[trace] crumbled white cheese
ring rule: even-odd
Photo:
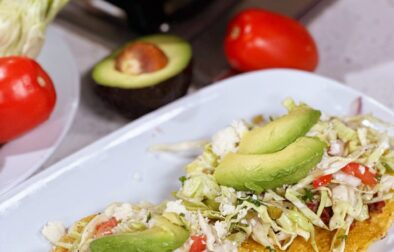
[[[219,211],[220,209],[221,214],[223,214],[225,216],[230,215],[234,213],[236,209],[232,204],[224,203],[225,204],[220,204]]]
[[[54,244],[60,240],[66,233],[66,229],[63,223],[58,221],[51,221],[53,222],[49,222],[43,227],[42,231],[42,235],[49,241]]]
[[[249,130],[246,124],[243,120],[236,120],[231,123],[231,127],[235,130],[239,138],[241,139],[245,133],[249,131]]]
[[[241,198],[245,196],[245,193],[241,191],[238,191],[236,192],[237,198]]]
[[[336,180],[352,186],[355,187],[359,186],[361,184],[361,180],[358,178],[351,175],[349,175],[341,171],[340,171],[333,174],[333,178]]]
[[[213,136],[212,141],[212,149],[214,153],[222,158],[227,154],[231,152],[236,152],[237,148],[236,145],[239,141],[239,139],[235,131],[231,126],[220,131]]]
[[[223,239],[227,234],[228,230],[227,232],[227,226],[226,222],[222,221],[216,221],[214,225],[214,228],[217,235],[219,239]]]
[[[115,217],[117,221],[122,221],[133,217],[134,214],[133,207],[131,204],[127,203],[114,203],[110,205],[104,210],[104,213],[108,218]]]
[[[394,176],[389,175],[385,174],[386,175],[383,175],[380,182],[380,186],[379,191],[383,192],[384,193],[389,192],[389,191],[394,189]]]
[[[168,201],[166,207],[165,212],[172,212],[178,214],[185,214],[185,216],[188,212],[186,208],[182,203],[182,200],[178,200],[174,201]]]
[[[342,156],[344,151],[344,143],[340,140],[333,140],[335,141],[330,141],[330,146],[328,150],[328,154],[332,155],[333,156]]]
[[[211,226],[209,225],[208,220],[207,218],[203,217],[201,213],[199,211],[198,216],[199,225],[200,227],[202,232],[206,237],[206,241],[208,250],[212,251],[216,251],[214,249],[214,246],[216,239],[214,232]]]
[[[242,121],[234,121],[230,126],[223,129],[216,133],[212,138],[212,151],[217,155],[222,158],[227,154],[231,152],[237,152],[237,146],[240,141],[242,137],[248,130],[246,124]]]

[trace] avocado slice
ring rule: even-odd
[[[90,247],[91,252],[166,252],[172,251],[182,246],[189,237],[189,232],[184,228],[172,223],[163,217],[156,217],[155,222],[155,226],[149,229],[142,231],[105,236],[91,242]]]
[[[322,158],[323,153],[326,146],[322,141],[317,138],[307,137],[301,137],[282,150],[275,153],[255,155],[251,155],[232,153],[225,156],[215,171],[214,175],[217,182],[221,185],[232,187],[238,190],[250,190],[260,192],[266,189],[275,188],[287,184],[293,184],[306,177],[309,171],[319,163]]]
[[[155,35],[145,36],[130,42],[104,59],[95,66],[92,72],[92,77],[95,81],[94,88],[97,94],[104,100],[115,108],[125,116],[131,118],[135,118],[170,102],[186,94],[192,78],[192,52],[191,45],[186,41],[179,37],[165,34],[157,34]]]
[[[310,130],[312,126],[316,124],[321,116],[321,112],[313,109],[305,105],[301,105],[296,107],[295,107],[287,114],[273,121],[262,127],[256,128],[246,133],[242,138],[239,145],[238,153],[243,154],[261,154],[272,153],[281,150],[301,136],[303,136]]]

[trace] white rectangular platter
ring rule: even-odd
[[[347,114],[353,101],[358,97],[362,97],[363,113],[372,113],[385,120],[394,122],[394,114],[390,110],[374,100],[337,82],[313,74],[292,70],[269,70],[240,75],[220,82],[177,101],[135,121],[58,163],[27,181],[0,197],[0,251],[25,252],[38,252],[47,251],[51,248],[40,234],[41,227],[49,220],[59,220],[68,225],[82,217],[99,211],[113,201],[148,201],[157,202],[170,197],[170,193],[179,187],[178,177],[183,175],[183,166],[191,160],[174,156],[152,153],[147,150],[150,146],[160,143],[170,143],[187,140],[206,138],[235,119],[244,118],[248,119],[257,114],[276,115],[285,113],[280,101],[292,96],[295,100],[305,102],[329,114]],[[375,244],[371,251],[391,251],[391,236]]]

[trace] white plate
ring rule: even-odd
[[[49,220],[60,220],[69,225],[80,218],[100,210],[113,201],[128,201],[137,202],[143,200],[158,202],[166,198],[179,187],[178,177],[184,174],[183,167],[189,160],[166,155],[160,155],[149,153],[146,148],[154,144],[209,137],[213,133],[235,119],[248,118],[259,113],[273,115],[286,112],[280,104],[283,99],[290,96],[299,101],[303,101],[329,114],[346,114],[351,103],[356,97],[363,96],[363,111],[372,113],[387,120],[394,122],[394,113],[374,100],[331,80],[308,73],[288,70],[270,70],[240,75],[209,87],[185,98],[179,100],[132,123],[91,145],[25,182],[4,195],[0,196],[0,251],[22,251],[37,252],[48,251],[49,246],[40,234],[41,227]],[[376,244],[374,251],[388,251],[387,239]]]
[[[42,166],[58,146],[70,127],[78,106],[80,85],[79,82],[79,73],[72,55],[68,47],[54,27],[49,27],[45,45],[38,59],[43,68],[49,73],[55,85],[57,96],[57,101],[54,111],[51,116],[46,122],[19,138],[14,140],[0,148],[0,195],[9,189],[27,178]]]

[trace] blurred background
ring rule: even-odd
[[[319,52],[319,64],[316,70],[317,73],[337,80],[362,91],[376,98],[393,109],[394,103],[391,98],[393,88],[392,81],[394,77],[394,26],[394,0],[388,0],[296,0],[245,0],[241,1],[231,0],[222,1],[200,0],[136,0],[132,1],[112,0],[72,0],[59,15],[55,21],[54,26],[59,28],[75,56],[82,78],[81,102],[76,118],[70,132],[55,154],[43,167],[48,166],[129,122],[129,121],[111,110],[91,91],[89,85],[92,81],[90,75],[92,67],[101,59],[126,42],[141,35],[158,32],[167,32],[181,36],[190,41],[193,47],[194,72],[191,92],[214,81],[231,75],[223,50],[223,42],[227,24],[232,17],[241,10],[250,7],[259,7],[278,12],[298,20],[305,25],[315,39]]]

